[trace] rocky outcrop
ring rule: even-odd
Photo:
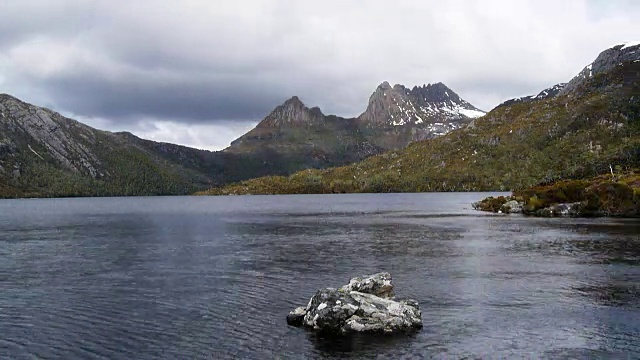
[[[472,204],[472,207],[477,210],[497,213],[502,214],[521,214],[542,217],[577,217],[581,216],[592,215],[592,213],[585,212],[585,203],[581,202],[563,203],[555,203],[544,206],[535,206],[528,204],[524,201],[520,200],[515,200],[510,197],[501,197],[496,198],[490,197]]]
[[[364,333],[395,333],[420,329],[422,325],[421,313],[418,302],[414,300],[394,300],[391,274],[387,273],[379,273],[367,277],[359,278],[354,278],[346,285],[338,289],[328,288],[318,290],[310,300],[307,306],[297,308],[287,315],[287,324],[294,326],[302,326],[319,332],[335,334]]]
[[[518,213],[541,217],[590,217],[599,216],[640,217],[640,176],[638,171],[633,170],[613,176],[608,174],[586,180],[563,180],[549,184],[536,186],[514,192],[512,196],[489,197],[472,204],[473,208],[477,210],[499,213]]]

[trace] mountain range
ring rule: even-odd
[[[464,126],[473,119],[486,114],[464,100],[442,83],[431,84],[409,89],[401,85],[390,86],[389,82],[384,82],[372,93],[366,111],[356,118],[344,118],[332,115],[326,115],[317,107],[307,108],[296,95],[276,108],[252,130],[234,141],[223,152],[233,154],[252,154],[270,152],[274,158],[286,158],[288,166],[287,172],[309,168],[324,168],[348,164],[385,151],[402,148],[413,142],[442,135]]]
[[[614,168],[640,168],[640,43],[625,43],[608,48],[566,84],[559,84],[532,96],[510,100],[498,106],[485,115],[470,122],[467,126],[438,137],[414,142],[402,149],[388,151],[351,165],[323,170],[304,170],[288,177],[274,176],[250,180],[225,187],[211,189],[208,194],[244,194],[372,192],[455,191],[512,190],[566,178],[584,178],[607,172]]]
[[[405,147],[411,142],[439,136],[464,126],[484,113],[459,97],[456,93],[441,83],[408,89],[400,85],[391,86],[385,81],[372,94],[367,108],[361,116],[349,119],[325,114],[317,107],[308,108],[295,96],[276,108],[253,129],[233,142],[226,150],[215,152],[200,150],[178,145],[144,140],[126,132],[114,133],[95,129],[48,109],[29,104],[7,94],[0,95],[0,197],[81,196],[154,195],[188,194],[211,187],[269,175],[286,175],[308,168],[325,168],[353,163],[386,151]]]
[[[609,169],[611,164],[622,167],[640,166],[640,93],[638,86],[640,75],[640,43],[618,44],[604,51],[572,79],[530,96],[507,101],[486,114],[467,102],[442,83],[409,88],[384,82],[375,89],[364,112],[355,119],[326,115],[317,107],[309,108],[295,96],[276,108],[253,129],[222,151],[213,152],[141,139],[129,133],[115,133],[98,130],[63,116],[54,111],[26,103],[9,95],[0,95],[0,197],[155,195],[188,194],[209,188],[212,194],[416,191],[507,190],[562,178],[591,176]]]

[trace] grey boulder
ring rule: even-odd
[[[510,200],[501,206],[500,211],[504,213],[508,213],[513,214],[522,213],[523,211],[523,203],[519,202],[515,200]]]
[[[338,289],[328,288],[318,290],[310,300],[306,308],[298,307],[287,315],[287,324],[294,326],[302,326],[316,331],[337,334],[362,333],[394,333],[420,329],[422,325],[421,313],[418,302],[414,300],[394,300],[393,295],[393,287],[390,273],[381,273],[362,278],[354,278],[346,285]]]
[[[341,287],[341,290],[348,292],[355,291],[374,295],[385,298],[393,298],[394,295],[391,274],[384,272],[364,277],[356,277],[351,279],[348,284]]]

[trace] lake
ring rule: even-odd
[[[640,358],[640,221],[617,219],[545,219],[483,213],[472,210],[470,204],[490,194],[477,193],[428,193],[424,194],[383,194],[272,196],[104,198],[0,200],[0,358],[126,359],[327,358],[354,359],[447,358]],[[326,338],[286,325],[285,315],[295,307],[305,305],[317,288],[345,285],[352,276],[391,271],[397,296],[419,300],[425,327],[412,336],[335,339]]]

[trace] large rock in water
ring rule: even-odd
[[[318,290],[310,300],[306,308],[302,307],[297,308],[287,315],[287,324],[294,326],[303,326],[321,332],[337,334],[362,333],[394,333],[418,329],[422,327],[421,313],[418,302],[414,300],[394,300],[391,274],[387,273],[379,273],[363,278],[354,278],[346,285],[338,289],[328,288]]]

